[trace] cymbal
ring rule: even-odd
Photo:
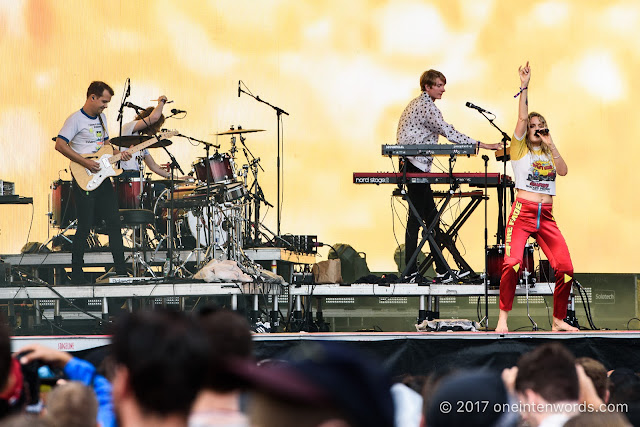
[[[147,141],[154,136],[142,135],[131,135],[129,136],[123,136],[111,138],[110,142],[114,145],[127,148],[132,145],[134,146]],[[171,145],[172,141],[164,139],[159,141],[146,148],[157,148]]]
[[[235,130],[231,129],[226,131],[214,134],[215,135],[229,135],[236,134],[249,133],[265,131],[262,129],[237,129]]]

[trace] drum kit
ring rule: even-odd
[[[130,171],[112,179],[119,209],[141,209],[153,212],[156,221],[140,231],[139,237],[123,224],[123,237],[135,247],[145,246],[156,254],[159,250],[167,249],[169,266],[164,269],[185,272],[185,264],[189,261],[195,261],[197,265],[212,258],[244,261],[242,249],[246,242],[255,243],[260,238],[259,229],[264,226],[259,223],[259,210],[261,202],[271,206],[265,199],[258,181],[259,158],[255,158],[245,143],[246,139],[244,134],[263,131],[259,129],[242,129],[240,126],[214,135],[231,137],[231,150],[227,153],[218,151],[220,146],[187,137],[203,144],[207,155],[197,158],[191,165],[190,180],[170,179],[150,180],[151,174],[144,175],[144,163],[140,163],[140,171]],[[71,182],[60,179],[52,183],[49,218],[50,225],[61,230],[58,235],[71,242],[64,234],[67,230],[75,228],[77,221],[76,207]],[[126,136],[111,139],[112,144],[127,148],[140,142],[141,138]],[[236,154],[239,150],[236,146],[238,135],[247,163],[240,168],[236,167]],[[179,259],[174,260],[173,250],[190,250],[191,252],[181,264]],[[171,145],[172,141],[162,140],[149,148]],[[174,161],[169,176],[174,177]],[[212,147],[216,150],[212,155],[209,151]],[[94,227],[94,231],[99,233],[99,227]],[[195,253],[196,259],[191,259]],[[251,220],[253,213],[255,220]]]

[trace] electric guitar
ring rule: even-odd
[[[122,169],[114,168],[114,164],[121,160],[121,154],[113,155],[113,145],[109,144],[103,146],[97,153],[82,154],[83,157],[96,161],[100,164],[100,170],[94,173],[77,162],[71,161],[70,166],[71,174],[81,188],[86,191],[92,191],[99,187],[104,180],[112,176],[117,176],[122,173]],[[133,154],[146,148],[161,140],[175,136],[180,133],[176,130],[163,132],[149,137],[149,139],[126,150],[126,152]]]

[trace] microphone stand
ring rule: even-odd
[[[265,104],[269,106],[275,110],[277,115],[277,194],[277,234],[279,237],[281,230],[280,231],[281,219],[281,202],[280,198],[281,193],[280,186],[281,179],[280,162],[280,129],[282,118],[282,114],[288,115],[290,114],[278,107],[273,105],[266,101],[262,100],[259,96],[255,96],[239,87],[239,92],[244,93],[255,99],[257,101]]]
[[[503,176],[501,182],[500,191],[498,192],[499,210],[499,218],[497,240],[497,244],[505,243],[504,240],[505,236],[504,235],[507,220],[506,179],[506,169],[507,161],[511,160],[507,152],[507,143],[511,141],[511,138],[494,123],[495,115],[494,118],[490,118],[483,112],[478,111],[490,122],[489,123],[501,133],[502,137],[501,141],[503,144],[503,155],[501,159],[497,156],[499,160],[503,160]]]
[[[503,174],[501,182],[501,189],[498,193],[499,211],[499,218],[497,238],[498,244],[502,241],[504,244],[506,221],[506,164],[509,159],[507,156],[507,143],[512,139],[494,123],[495,118],[490,118],[482,111],[478,110],[489,122],[495,128],[501,133],[503,146]],[[487,195],[488,179],[487,175],[488,163],[488,156],[483,156],[485,163],[485,276],[484,280],[485,292],[485,311],[486,329],[488,330],[489,321],[488,314],[488,247],[487,222]]]
[[[488,332],[489,325],[488,304],[488,230],[488,165],[489,157],[486,155],[481,155],[484,162],[485,177],[484,188],[484,226],[484,240],[485,254],[484,279],[485,301],[485,315],[483,319],[481,319],[480,324],[485,323],[485,328]]]

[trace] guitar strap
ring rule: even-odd
[[[102,141],[101,141],[103,144],[100,145],[103,145],[104,144],[105,137],[106,133],[106,129],[102,120],[101,115],[99,112],[98,117],[99,121],[103,131],[102,134]]]

